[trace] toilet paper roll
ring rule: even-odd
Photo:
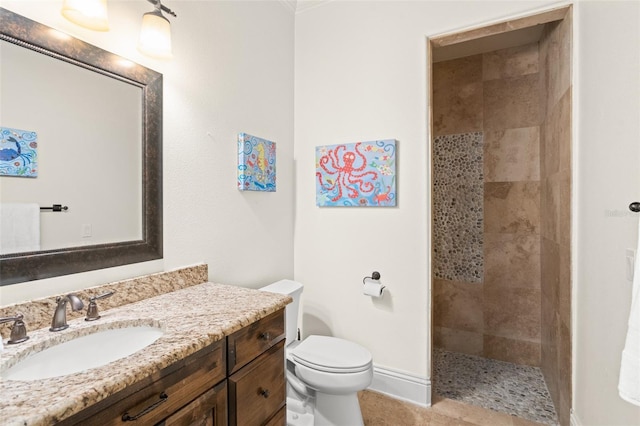
[[[363,293],[366,295],[378,298],[379,297],[381,297],[384,293],[385,286],[378,282],[370,281],[366,281],[364,285]]]

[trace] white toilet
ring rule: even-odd
[[[259,290],[292,296],[293,302],[285,308],[287,393],[287,425],[292,426],[318,426],[322,425],[343,426],[355,426],[364,425],[356,392],[364,389],[370,385],[373,377],[372,355],[369,351],[356,343],[334,337],[311,335],[301,341],[296,340],[298,314],[300,298],[303,288],[302,284],[289,280],[282,280],[264,287]]]

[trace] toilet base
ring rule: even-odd
[[[314,421],[313,408],[310,404],[302,402],[298,399],[293,397],[287,397],[287,426],[314,426]]]
[[[325,394],[320,392],[316,392],[316,397],[314,415],[314,426],[342,426],[346,425],[353,426],[362,426],[364,425],[358,399],[356,392],[348,394],[336,395]]]

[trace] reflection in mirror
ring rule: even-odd
[[[142,213],[142,172],[141,168],[142,94],[141,88],[4,41],[0,41],[0,107],[4,137],[0,141],[0,151],[16,153],[0,158],[0,209],[6,217],[7,204],[33,203],[35,208],[61,204],[70,207],[62,214],[55,214],[49,210],[37,215],[39,222],[39,251],[141,239]],[[16,243],[38,231],[13,234],[18,229],[0,233],[0,254],[17,253]],[[36,136],[27,141],[19,142],[21,133],[9,129],[25,130]],[[14,221],[26,221],[31,216],[17,212]],[[21,172],[25,165],[33,175],[37,171],[37,177],[27,177]],[[35,154],[27,157],[28,143],[33,146]],[[26,250],[33,244],[21,244]],[[25,227],[38,227],[24,222]],[[10,176],[11,171],[17,172],[18,176]],[[24,208],[18,204],[14,209]]]
[[[162,254],[161,150],[162,138],[162,75],[74,38],[55,36],[56,31],[0,7],[0,54],[3,60],[0,66],[0,125],[3,137],[0,144],[0,239],[24,238],[23,226],[38,239],[38,245],[26,245],[20,250],[8,243],[0,244],[0,285],[4,285],[161,258]],[[15,212],[26,206],[50,207],[54,204],[68,205],[68,210],[60,212],[42,211],[31,222]],[[23,151],[15,141],[23,130],[28,140]],[[20,171],[9,177],[9,170],[13,166]]]

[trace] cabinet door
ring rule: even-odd
[[[206,392],[183,408],[160,423],[156,426],[227,426],[227,385],[225,381]]]
[[[229,412],[230,426],[254,426],[263,425],[286,404],[286,385],[284,371],[284,341],[281,342],[244,367],[239,371],[229,377]]]

